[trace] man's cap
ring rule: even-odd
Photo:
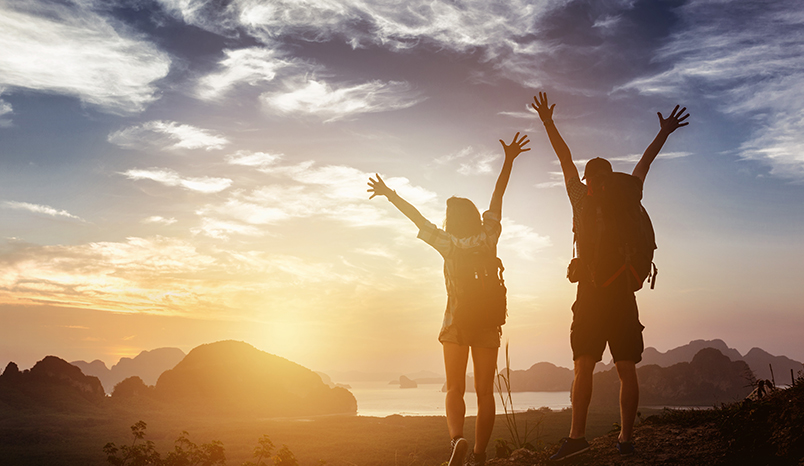
[[[607,160],[599,157],[597,157],[588,161],[585,166],[583,180],[590,176],[607,173],[612,173],[613,171],[611,163]]]

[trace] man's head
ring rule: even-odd
[[[598,178],[602,175],[606,175],[612,173],[613,171],[611,163],[607,160],[599,157],[589,160],[587,163],[584,170],[584,175],[582,179],[586,180],[590,178]]]

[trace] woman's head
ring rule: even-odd
[[[479,211],[472,201],[468,199],[453,196],[447,200],[447,204],[445,226],[445,230],[449,233],[457,237],[462,238],[479,234],[482,229],[482,223]]]

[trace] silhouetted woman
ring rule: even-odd
[[[384,196],[419,228],[418,237],[434,247],[445,258],[444,271],[448,295],[448,301],[439,338],[443,346],[446,376],[446,414],[452,450],[449,466],[462,466],[468,447],[468,442],[463,437],[465,410],[464,398],[467,362],[471,347],[478,408],[475,435],[475,444],[467,465],[481,465],[485,464],[485,451],[489,441],[495,418],[495,404],[493,390],[498,350],[500,345],[501,327],[491,327],[475,332],[461,332],[453,322],[457,299],[453,277],[455,267],[454,252],[459,248],[472,248],[485,245],[496,255],[496,246],[501,230],[500,220],[503,195],[508,183],[514,159],[522,152],[531,150],[523,147],[528,144],[527,136],[520,137],[518,132],[508,146],[500,139],[504,149],[505,159],[493,193],[488,210],[481,217],[476,206],[469,199],[454,197],[447,200],[445,228],[441,229],[423,217],[419,211],[387,186],[379,175],[369,180],[371,197]]]

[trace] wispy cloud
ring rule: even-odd
[[[354,227],[381,226],[397,227],[406,220],[388,214],[380,203],[367,202],[368,195],[366,191],[368,178],[375,175],[348,166],[338,165],[319,166],[311,161],[290,165],[275,164],[271,158],[269,165],[259,165],[255,160],[253,164],[259,171],[276,177],[276,183],[248,191],[242,190],[232,191],[226,201],[219,203],[210,203],[198,209],[196,213],[202,218],[203,225],[193,231],[218,238],[239,234],[250,235],[268,234],[266,230],[254,228],[278,224],[294,219],[307,219],[312,218],[334,220]],[[385,180],[387,184],[427,214],[433,213],[436,194],[423,188],[412,185],[407,178],[392,177]]]
[[[276,78],[277,72],[294,64],[293,60],[283,59],[277,50],[260,47],[255,47],[246,49],[232,50],[223,50],[226,57],[219,64],[220,71],[205,76],[199,80],[196,92],[199,98],[203,100],[219,100],[228,92],[237,86],[244,83],[253,86],[272,81]]]
[[[311,79],[291,80],[285,83],[286,90],[267,92],[260,96],[265,107],[271,111],[289,115],[315,116],[329,122],[361,114],[397,110],[410,107],[423,100],[412,93],[409,84],[402,82],[388,82],[374,81],[361,84],[336,87],[324,81]]]
[[[508,251],[506,254],[516,255],[527,260],[533,260],[536,254],[541,250],[552,246],[552,242],[549,236],[543,236],[534,231],[531,227],[517,223],[506,218],[502,221],[504,233],[500,241],[500,247]]]
[[[283,157],[283,154],[275,154],[264,152],[254,152],[242,150],[226,156],[225,158],[228,163],[234,165],[238,165],[250,167],[267,167],[273,165]]]
[[[203,149],[207,151],[221,149],[229,144],[229,140],[225,137],[211,131],[192,126],[171,121],[164,121],[156,120],[133,126],[112,132],[108,137],[109,142],[125,148],[134,149],[157,148],[163,150],[186,150]]]
[[[501,155],[486,151],[479,152],[470,145],[456,152],[434,159],[434,162],[439,165],[458,163],[457,173],[468,176],[475,175],[485,175],[493,172],[496,168],[492,166],[493,162],[499,159]]]
[[[183,177],[173,170],[167,169],[155,169],[130,169],[125,172],[119,173],[130,179],[135,180],[151,180],[172,187],[181,187],[193,191],[204,193],[216,193],[225,190],[232,184],[232,180],[227,178],[203,177]]]
[[[169,56],[150,43],[142,40],[123,25],[92,10],[92,2],[1,2],[0,7],[0,80],[0,85],[13,89],[19,88],[75,96],[83,102],[113,113],[128,113],[139,112],[160,96],[155,82],[167,75],[171,62]]]
[[[96,242],[78,245],[42,246],[16,243],[12,248],[4,247],[0,253],[0,302],[26,302],[102,310],[133,311],[190,316],[198,318],[210,317],[223,318],[234,311],[240,312],[244,309],[261,309],[280,295],[286,306],[298,293],[297,285],[308,283],[326,284],[332,287],[356,281],[356,276],[334,270],[331,263],[306,260],[289,254],[270,254],[259,251],[234,251],[215,249],[206,250],[187,240],[157,236],[148,238],[131,237],[119,242]],[[228,227],[218,225],[223,232]],[[238,320],[245,316],[238,313]]]
[[[564,187],[565,183],[563,175],[563,172],[557,171],[559,172],[548,172],[549,180],[550,181],[538,183],[534,186],[539,189],[546,189],[560,187]]]
[[[45,205],[41,205],[23,202],[11,201],[4,201],[1,207],[8,209],[23,210],[38,214],[41,214],[53,217],[61,217],[79,220],[83,220],[81,218],[72,214],[65,210],[61,210]]]
[[[657,58],[657,62],[669,64],[669,68],[659,73],[634,80],[622,88],[650,94],[683,95],[714,99],[725,113],[750,117],[756,121],[755,129],[737,150],[742,157],[760,161],[769,166],[772,175],[804,182],[804,119],[800,116],[804,103],[804,62],[800,58],[804,53],[804,37],[800,32],[804,6],[796,0],[786,0],[761,4],[735,1],[710,2],[698,0],[686,3],[680,10],[687,28],[673,37]]]
[[[156,224],[171,225],[177,222],[177,219],[173,218],[167,218],[160,216],[152,216],[146,218],[142,220],[142,223],[147,223],[145,224],[151,223]]]
[[[9,117],[13,112],[12,105],[0,98],[0,128],[6,128],[12,126],[12,121]],[[0,87],[0,97],[5,90],[3,87]]]

